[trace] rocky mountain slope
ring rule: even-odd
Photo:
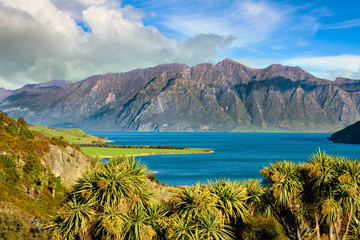
[[[331,130],[338,129],[360,120],[360,81],[341,78],[331,81],[317,78],[297,67],[292,67],[275,64],[263,69],[253,69],[229,59],[226,59],[215,65],[206,63],[197,65],[191,68],[181,64],[166,64],[151,68],[134,70],[129,72],[93,76],[80,82],[60,87],[30,89],[25,87],[3,101],[0,105],[0,109],[14,117],[23,116],[29,123],[51,126],[73,126],[89,130],[124,130],[153,131],[232,131],[248,129],[270,129],[277,128],[289,130]]]
[[[0,87],[0,102],[4,99],[11,95],[12,95],[16,92],[15,91],[3,88],[4,87]]]

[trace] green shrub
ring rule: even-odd
[[[277,222],[274,218],[270,217],[271,218],[267,218],[262,216],[255,216],[253,217],[252,217],[245,223],[240,228],[242,229],[241,234],[243,240],[267,240],[286,239],[283,233],[282,227]]]
[[[24,176],[25,183],[29,185],[30,186],[34,186],[38,192],[42,190],[43,181],[45,177],[39,159],[35,157],[30,157],[26,162],[23,168]]]
[[[27,123],[21,115],[18,119],[18,123],[22,126],[24,127],[27,126]]]
[[[0,166],[1,168],[14,169],[16,168],[16,157],[11,155],[0,155]]]
[[[14,205],[10,203],[0,202],[0,239],[14,240],[19,239],[45,239],[45,235],[42,229],[42,223],[32,224],[37,221],[32,221],[32,218],[25,212],[19,209]]]
[[[60,177],[56,177],[52,174],[50,178],[49,177],[49,181],[48,183],[49,187],[53,189],[58,192],[59,191],[62,189],[61,179]]]
[[[12,121],[8,127],[7,126],[7,131],[13,136],[17,136],[19,132],[18,133],[18,128],[16,124],[13,122]]]
[[[30,139],[34,138],[34,137],[33,133],[29,130],[22,126],[21,125],[19,135],[25,136],[25,137]]]
[[[17,186],[19,183],[19,177],[17,173],[16,165],[16,157],[7,155],[0,155],[0,181],[2,181],[11,186]]]

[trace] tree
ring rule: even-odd
[[[301,195],[303,191],[303,185],[300,179],[300,175],[297,164],[287,161],[282,162],[277,162],[274,164],[270,164],[271,168],[266,167],[260,172],[265,178],[263,182],[268,189],[267,200],[274,216],[284,228],[287,236],[292,239],[302,239],[301,235],[302,231],[301,226],[307,227],[303,223]]]

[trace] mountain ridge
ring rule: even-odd
[[[262,129],[275,128],[290,130],[312,130],[329,131],[341,128],[360,119],[360,84],[355,80],[341,80],[333,81],[317,78],[299,67],[293,67],[274,64],[262,69],[251,68],[230,59],[225,59],[217,64],[205,63],[190,67],[183,64],[162,64],[152,68],[138,69],[122,73],[112,73],[92,76],[82,81],[57,88],[25,89],[3,100],[0,109],[15,117],[22,115],[32,124],[62,127],[79,127],[86,130],[156,131],[237,131],[237,129],[254,127]]]

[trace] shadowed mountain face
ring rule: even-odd
[[[0,109],[14,117],[23,116],[30,124],[42,124],[50,126],[74,126],[89,130],[128,130],[151,131],[234,131],[250,127],[269,128],[280,128],[290,130],[334,130],[360,120],[360,81],[338,78],[335,82],[317,78],[297,67],[291,67],[279,65],[272,65],[264,69],[253,69],[229,59],[225,60],[215,65],[209,64],[200,64],[191,68],[181,64],[166,64],[151,68],[134,70],[129,72],[94,76],[77,83],[54,87],[30,88],[26,86],[4,100],[0,105]]]

